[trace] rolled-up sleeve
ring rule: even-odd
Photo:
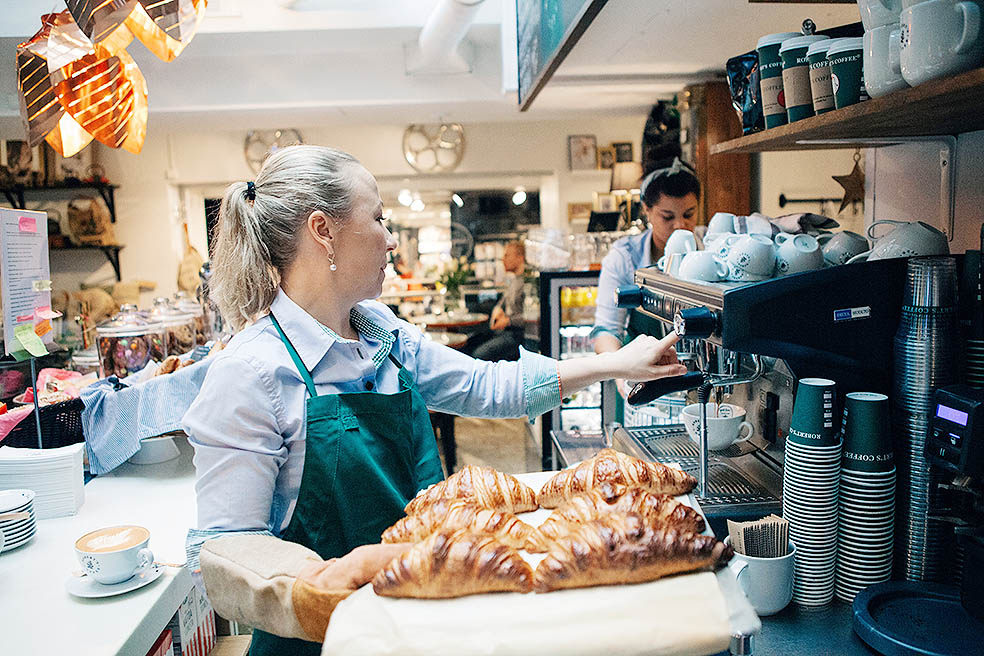
[[[623,337],[624,333],[627,310],[617,307],[615,296],[618,286],[633,284],[635,267],[631,261],[628,251],[620,249],[614,249],[603,259],[599,280],[596,304],[595,321],[589,336],[593,340],[601,334],[609,334],[619,339]]]
[[[277,477],[288,453],[276,414],[277,398],[270,380],[248,360],[233,356],[218,359],[212,364],[197,398],[184,417],[183,426],[195,450],[196,486],[198,510],[198,528],[222,531],[271,531],[271,508]]]
[[[559,379],[555,360],[520,348],[520,360],[515,362],[503,361],[493,363],[475,359],[453,349],[426,339],[408,323],[400,335],[408,342],[405,346],[415,353],[415,381],[429,408],[456,415],[499,418],[527,416],[532,419],[561,403]]]

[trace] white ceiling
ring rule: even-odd
[[[720,75],[727,57],[752,49],[760,34],[797,29],[802,17],[812,17],[821,28],[859,20],[855,5],[789,5],[749,4],[744,0],[697,0],[670,2],[651,0],[610,0],[528,112],[519,114],[515,92],[504,91],[501,22],[514,6],[514,0],[486,0],[468,34],[465,47],[473,68],[469,74],[446,76],[413,76],[406,73],[404,48],[415,41],[436,0],[234,0],[211,0],[200,34],[175,62],[162,64],[137,42],[129,48],[148,81],[153,126],[191,124],[229,129],[325,124],[329,122],[398,123],[454,120],[466,122],[549,119],[587,113],[608,115],[644,113],[655,100],[671,96],[689,82]],[[40,15],[62,5],[58,0],[19,0],[5,8],[0,37],[0,89],[0,131],[19,126],[14,60],[15,44],[37,31]]]

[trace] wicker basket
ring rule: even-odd
[[[42,448],[56,448],[84,441],[82,418],[84,406],[81,397],[39,408],[42,440]],[[37,428],[33,412],[19,423],[0,443],[3,446],[38,448]]]

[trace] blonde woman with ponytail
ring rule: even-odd
[[[353,156],[331,148],[305,145],[286,148],[271,155],[254,181],[229,185],[221,206],[210,291],[223,316],[238,332],[210,366],[199,395],[183,419],[195,453],[198,527],[189,531],[189,563],[199,562],[208,594],[219,615],[255,626],[251,654],[318,654],[332,607],[407,546],[379,544],[381,532],[402,516],[404,506],[418,491],[444,477],[427,410],[482,417],[535,417],[560,404],[563,395],[615,376],[641,380],[683,373],[673,350],[674,338],[642,337],[612,354],[559,362],[521,349],[518,362],[484,362],[425,339],[420,332],[374,299],[381,293],[387,257],[397,244],[385,224],[376,181]]]

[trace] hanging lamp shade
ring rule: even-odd
[[[133,12],[127,17],[125,25],[147,48],[163,61],[169,62],[176,58],[194,37],[205,15],[207,0],[139,0]]]
[[[137,0],[65,0],[68,10],[83,33],[93,44],[99,44],[108,39],[114,41],[120,38],[119,30],[137,5]]]

